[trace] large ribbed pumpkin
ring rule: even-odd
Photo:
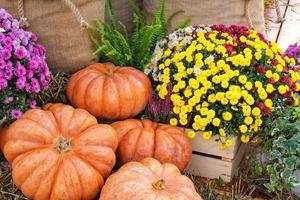
[[[12,174],[13,180],[17,187],[21,189],[22,193],[30,199],[41,200],[71,200],[94,199],[104,183],[104,179],[109,175],[115,163],[115,150],[118,142],[116,134],[113,128],[108,125],[98,124],[96,118],[89,114],[87,111],[62,104],[50,104],[43,109],[34,109],[26,112],[20,119],[16,121],[9,127],[7,135],[7,141],[4,147],[4,154],[8,161],[12,163]]]
[[[118,67],[110,63],[96,63],[98,64],[93,64],[79,71],[72,76],[67,87],[67,95],[71,103],[76,107],[85,109],[95,116],[104,119],[109,120],[124,119],[132,117],[140,113],[145,107],[148,101],[151,90],[151,83],[147,76],[142,72],[131,67]]]
[[[192,181],[187,177],[181,174],[177,167],[174,165],[169,163],[165,164],[161,164],[156,160],[152,158],[147,158],[139,162],[131,162],[124,165],[115,173],[108,178],[101,192],[100,200],[203,200],[196,191]]]
[[[116,131],[118,136],[119,142],[117,153],[118,161],[122,164],[132,161],[139,161],[147,157],[152,157],[158,160],[162,163],[171,163],[176,165],[182,172],[188,164],[191,158],[192,152],[191,144],[189,140],[185,134],[180,128],[172,126],[166,125],[159,125],[156,123],[146,119],[139,120],[135,119],[129,119],[113,123],[112,126]]]
[[[1,124],[0,127],[0,150],[3,151],[5,143],[6,143],[7,137],[7,127],[1,127]]]

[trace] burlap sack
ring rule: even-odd
[[[41,43],[47,48],[47,61],[50,68],[56,71],[60,71],[73,72],[87,65],[97,61],[96,56],[93,54],[94,50],[87,30],[81,27],[78,21],[79,21],[78,14],[82,16],[90,25],[99,18],[104,19],[104,0],[73,0],[74,6],[78,9],[79,13],[75,13],[70,7],[68,7],[66,2],[71,2],[64,0],[23,0],[24,13],[27,18],[30,25],[27,29],[35,33],[39,36],[39,43]],[[20,0],[0,0],[0,6],[8,10],[15,18],[19,18],[22,14],[20,11]]]
[[[119,21],[123,23],[126,27],[129,34],[131,34],[134,28],[133,21],[133,19],[132,6],[130,5],[128,0],[111,0],[113,11],[116,21]],[[140,7],[142,6],[142,1],[140,0],[134,0],[137,6]],[[107,14],[105,17],[107,22]]]
[[[184,13],[177,15],[171,23],[170,30],[172,30],[181,22],[187,17],[192,17],[192,25],[201,24],[219,24],[232,25],[232,24],[249,26],[249,27],[253,26],[258,32],[265,33],[264,18],[264,0],[165,0],[166,6],[166,15],[169,16],[174,12],[180,10],[186,11]],[[151,18],[159,6],[161,0],[143,0],[143,11],[148,22]]]

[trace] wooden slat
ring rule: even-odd
[[[186,172],[194,175],[208,178],[213,179],[221,177],[225,182],[229,182],[233,179],[234,173],[237,169],[239,164],[243,157],[247,148],[247,145],[243,144],[241,144],[238,149],[237,153],[234,158],[233,160],[229,160],[229,161],[211,157],[207,156],[194,154],[192,155],[192,159],[187,168],[185,171]]]
[[[190,173],[196,176],[206,177],[212,179],[218,178],[220,177],[226,182],[230,182],[231,180],[232,162],[227,162],[220,159],[213,158],[205,156],[197,155],[193,154],[192,159],[189,165],[186,170],[187,173]]]
[[[267,38],[271,41],[277,41],[277,40],[280,30],[282,23],[278,23],[277,20],[278,19],[275,7],[275,5],[271,5],[273,6],[269,8],[267,8],[267,14],[266,19],[267,27],[266,34]],[[289,0],[279,0],[280,13],[282,18],[284,18],[288,3]]]
[[[286,19],[282,26],[279,34],[278,41],[277,41],[280,47],[285,50],[288,46],[289,45],[300,41],[300,1],[298,0],[290,0],[288,8],[286,13],[285,18]]]
[[[211,139],[207,140],[202,137],[202,132],[197,132],[197,134],[195,138],[191,139],[192,147],[193,151],[194,151],[207,154],[221,157],[229,160],[233,159],[239,146],[241,142],[239,138],[235,137],[232,137],[230,138],[232,142],[232,146],[224,150],[220,150],[220,148],[219,148],[221,145],[220,141],[217,141],[219,137],[217,136],[213,136]],[[184,129],[186,132],[190,130],[191,129]]]

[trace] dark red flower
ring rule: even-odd
[[[295,83],[293,82],[292,79],[289,78],[287,82],[290,87]]]
[[[258,68],[258,72],[264,74],[265,72],[265,67],[262,65],[261,64]]]
[[[265,116],[269,116],[271,112],[271,109],[269,108],[265,108],[263,112]]]
[[[280,81],[280,82],[285,83],[287,82],[288,78],[285,76],[281,76]]]
[[[293,83],[290,87],[293,92],[295,92],[297,90],[297,86],[296,83]]]
[[[263,102],[259,102],[258,104],[258,108],[261,110],[265,109],[264,108],[264,103]]]
[[[273,93],[270,94],[268,94],[268,98],[271,99],[276,95]]]
[[[277,66],[275,65],[279,64],[278,60],[274,59],[273,61],[272,59],[272,65]]]
[[[291,98],[290,97],[287,101],[287,104],[290,106],[294,104],[294,100]]]
[[[233,46],[231,45],[225,44],[224,46],[227,50],[228,52],[232,52],[233,50]]]
[[[272,84],[276,83],[275,82],[274,78],[272,77],[268,79],[268,82]]]
[[[283,72],[287,72],[288,70],[288,68],[287,67],[283,67]]]
[[[289,91],[285,93],[282,95],[282,96],[286,98],[291,96],[291,92]]]

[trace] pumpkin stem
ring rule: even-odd
[[[71,144],[71,140],[69,139],[64,138],[63,136],[59,136],[56,142],[55,147],[60,153],[66,153],[72,150]]]
[[[162,179],[152,184],[153,188],[157,190],[161,190],[165,189],[165,181]]]
[[[112,71],[111,67],[107,73],[108,76],[112,76],[113,74],[113,69]]]

